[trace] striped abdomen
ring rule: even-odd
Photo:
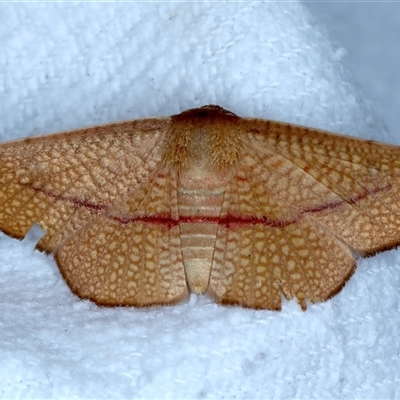
[[[205,291],[208,286],[218,226],[218,222],[220,215],[224,192],[224,188],[220,186],[207,185],[207,182],[195,179],[181,182],[178,192],[179,220],[181,244],[183,260],[187,281],[191,290],[195,293],[201,293]]]

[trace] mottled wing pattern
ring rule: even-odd
[[[214,259],[210,280],[209,293],[220,302],[258,308],[281,309],[281,292],[289,299],[296,297],[302,308],[306,308],[306,301],[315,302],[325,300],[339,291],[355,269],[355,255],[368,255],[400,244],[400,150],[396,147],[272,121],[247,120],[243,132],[243,153],[239,163],[237,177],[231,180],[226,189],[215,248]]]
[[[91,299],[102,305],[133,305],[137,306],[173,304],[187,297],[188,291],[182,257],[178,222],[177,185],[175,176],[155,174],[135,192],[129,195],[91,223],[87,225],[75,235],[66,240],[55,255],[62,272],[70,286],[79,296]]]
[[[0,230],[21,239],[36,222],[47,232],[37,244],[41,250],[54,253],[62,275],[76,294],[104,305],[137,305],[173,304],[188,296],[188,284],[197,293],[207,290],[218,302],[267,309],[281,309],[282,295],[289,299],[296,299],[304,310],[308,303],[326,300],[340,290],[355,269],[356,258],[397,246],[400,242],[400,148],[278,122],[241,118],[217,106],[204,106],[169,118],[137,120],[2,144],[0,148]]]
[[[183,267],[179,254],[179,237],[176,228],[169,229],[165,224],[148,224],[136,216],[161,213],[172,216],[176,212],[176,192],[173,188],[174,183],[168,180],[168,188],[163,187],[167,178],[159,175],[159,168],[166,129],[167,119],[145,119],[94,127],[66,133],[26,139],[3,144],[0,148],[0,229],[6,233],[17,238],[23,238],[35,222],[47,232],[38,243],[38,248],[47,252],[54,252],[62,274],[76,293],[102,304],[126,304],[139,305],[175,302],[185,296],[187,291]],[[170,275],[164,272],[163,265],[172,262],[176,264]],[[155,281],[154,265],[161,270]],[[171,286],[163,291],[158,289]],[[116,207],[117,203],[124,206]]]

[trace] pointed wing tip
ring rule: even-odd
[[[352,277],[357,269],[357,265],[355,261],[354,262],[352,266],[349,270],[347,274],[338,285],[335,286],[332,290],[328,291],[328,292],[327,296],[313,300],[310,300],[310,303],[314,304],[327,301],[334,297],[335,296],[340,292],[341,292],[347,283]],[[307,307],[303,308],[302,306],[303,311],[305,311]]]

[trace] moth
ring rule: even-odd
[[[37,244],[38,249],[54,255],[62,275],[73,292],[100,305],[117,306],[142,306],[174,304],[188,298],[189,292],[206,293],[220,303],[260,309],[280,310],[283,297],[296,300],[304,310],[309,302],[325,301],[340,290],[355,270],[356,259],[398,246],[400,242],[400,147],[354,138],[281,122],[240,117],[218,106],[209,105],[166,118],[146,118],[9,142],[0,145],[0,230],[21,240],[36,223],[46,232]]]

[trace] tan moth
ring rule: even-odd
[[[353,138],[280,122],[240,117],[217,106],[205,106],[170,117],[140,119],[0,144],[0,230],[16,238],[23,238],[35,223],[47,232],[36,245],[41,250],[54,255],[61,272],[72,291],[101,305],[121,305],[144,306],[176,303],[186,298],[190,292],[210,294],[218,303],[242,305],[246,307],[277,310],[281,309],[281,292],[288,299],[296,299],[304,310],[307,302],[324,301],[339,291],[355,270],[357,256],[367,256],[400,245],[400,147]]]

